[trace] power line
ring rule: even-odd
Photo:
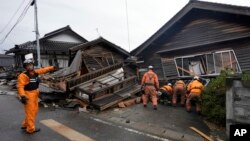
[[[28,10],[31,5],[31,4],[33,1],[34,0],[30,0],[30,2],[28,3],[19,17],[16,22],[10,30],[6,35],[7,36],[3,36],[5,37],[1,40],[0,44],[3,44],[4,42],[13,30],[19,22],[21,22],[25,16]]]
[[[18,7],[18,8],[12,16],[8,22],[2,29],[0,32],[0,34],[6,29],[14,18],[15,16],[22,6],[24,4],[25,0],[23,0],[23,1]]]

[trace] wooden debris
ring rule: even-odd
[[[196,128],[194,127],[189,127],[203,138],[205,139],[203,140],[209,141],[213,141],[215,140],[211,138]]]
[[[120,102],[119,104],[118,102],[118,107],[121,108],[125,108],[126,107],[124,103],[125,102]]]

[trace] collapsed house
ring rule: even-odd
[[[179,77],[184,78],[190,77],[194,75],[198,75],[204,77],[212,77],[220,74],[221,70],[226,69],[230,69],[240,74],[243,71],[250,71],[250,54],[249,56],[250,48],[250,19],[250,8],[245,7],[198,1],[191,1],[168,22],[140,46],[131,52],[131,55],[135,56],[145,63],[143,64],[138,64],[140,71],[144,71],[148,65],[153,65],[155,70],[159,77],[163,81]]]
[[[140,86],[137,82],[137,78],[134,70],[124,63],[125,59],[129,57],[129,53],[123,49],[117,46],[112,43],[101,37],[97,39],[86,43],[84,43],[76,46],[69,49],[70,62],[70,66],[54,73],[49,76],[44,76],[47,81],[47,87],[56,89],[53,92],[64,93],[70,93],[82,101],[93,107],[98,109],[103,110],[131,96],[132,96],[140,91]],[[41,86],[45,87],[46,85]]]
[[[41,62],[41,66],[45,66],[58,64],[60,68],[63,68],[68,67],[69,54],[68,50],[72,47],[88,41],[82,37],[71,29],[70,26],[65,26],[67,27],[64,27],[46,34],[43,37],[39,39],[40,45]],[[37,45],[36,41],[28,41],[28,42],[21,44],[17,45],[16,44],[14,48],[9,49],[5,54],[7,54],[14,53],[15,67],[19,68],[22,67],[23,62],[25,59],[25,55],[31,53],[33,53],[34,57],[34,60],[37,60],[37,51],[36,47]]]

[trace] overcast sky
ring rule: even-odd
[[[38,17],[40,37],[42,37],[47,33],[65,26],[68,25],[76,32],[89,41],[96,39],[101,35],[103,37],[128,51],[130,51],[139,46],[160,28],[171,18],[187,4],[189,0],[127,0],[128,21],[129,29],[129,42],[128,39],[128,33],[126,11],[126,0],[38,0]],[[0,53],[4,53],[4,50],[14,47],[15,44],[20,44],[29,41],[35,40],[34,27],[34,7],[30,7],[30,8],[23,20],[17,25],[2,45],[0,44]],[[1,41],[17,20],[24,8],[29,2],[31,0],[0,0],[1,5],[0,6],[0,43]],[[250,7],[250,0],[205,0],[208,1]],[[6,28],[6,26],[20,5],[22,6],[12,21]]]

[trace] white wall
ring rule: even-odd
[[[64,33],[53,37],[47,40],[56,41],[70,42],[81,43],[81,40],[78,39],[70,34],[66,33]]]
[[[68,57],[66,56],[57,56],[57,60],[59,64],[59,68],[64,68],[68,67]],[[41,61],[42,67],[46,67],[49,66],[49,58],[53,58],[46,55],[42,55],[41,57]],[[53,64],[54,64],[54,60],[52,59]]]

